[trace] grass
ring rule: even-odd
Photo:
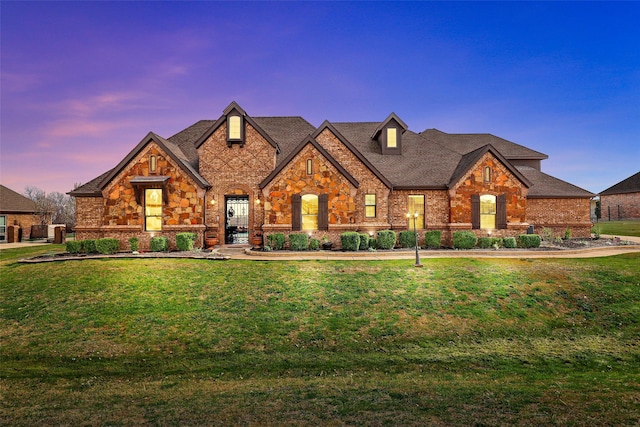
[[[75,261],[29,265],[14,263],[27,252],[0,251],[0,424],[13,425],[479,425],[637,425],[640,384],[640,254],[603,258],[567,260],[497,259],[493,260],[445,259],[426,260],[422,269],[411,268],[410,261],[221,262],[167,259]]]
[[[629,220],[625,221],[607,221],[599,222],[592,227],[592,232],[598,230],[600,234],[612,235],[617,236],[631,236],[640,237],[640,220]]]

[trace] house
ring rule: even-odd
[[[601,215],[602,219],[607,220],[640,219],[640,170],[639,172],[620,182],[606,189],[599,194],[600,198]]]
[[[541,163],[547,155],[489,134],[449,134],[435,129],[413,132],[394,112],[379,122],[324,122],[317,128],[301,117],[253,117],[236,102],[232,102],[216,120],[202,120],[166,139],[152,132],[148,133],[117,166],[69,193],[76,198],[76,230],[78,239],[116,237],[124,248],[129,237],[139,237],[141,248],[149,247],[150,238],[155,235],[167,236],[174,246],[176,233],[187,231],[197,233],[199,242],[214,232],[225,244],[244,243],[254,233],[305,232],[317,238],[326,237],[339,244],[341,232],[356,231],[373,234],[382,229],[406,230],[410,224],[406,213],[417,214],[416,226],[422,239],[426,230],[442,230],[443,244],[449,245],[454,230],[471,230],[478,235],[504,236],[525,233],[531,225],[538,228],[547,227],[559,234],[570,228],[574,236],[589,237],[591,224],[589,210],[592,193],[541,172]]]
[[[34,225],[39,225],[41,222],[38,209],[34,201],[10,189],[3,185],[0,185],[0,242],[17,242],[31,237],[31,227]]]

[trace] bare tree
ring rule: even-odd
[[[36,205],[36,213],[40,220],[41,225],[45,225],[50,223],[52,219],[53,213],[55,210],[53,203],[47,198],[46,192],[36,187],[30,186],[26,186],[23,194],[28,198],[34,201]]]
[[[30,186],[26,186],[23,194],[36,203],[37,214],[42,225],[51,223],[58,224],[66,224],[67,231],[75,227],[75,198],[65,194],[57,192],[52,192],[48,194],[44,191],[36,187]],[[74,189],[81,185],[76,183]]]

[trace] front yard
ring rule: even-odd
[[[40,264],[16,264],[14,260],[27,256],[24,250],[2,250],[0,265],[0,321],[3,325],[0,352],[0,424],[7,425],[531,425],[637,425],[640,388],[640,254],[579,260],[501,259],[430,259],[418,270],[405,261],[212,262],[176,259],[112,259]]]

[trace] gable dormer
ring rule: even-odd
[[[246,113],[236,102],[232,102],[223,112],[223,116],[226,117],[227,139],[227,144],[230,148],[232,144],[240,144],[241,148],[245,143],[245,121]]]
[[[372,136],[372,139],[376,140],[383,155],[398,155],[402,154],[402,136],[408,127],[395,113],[391,113],[375,130]]]

